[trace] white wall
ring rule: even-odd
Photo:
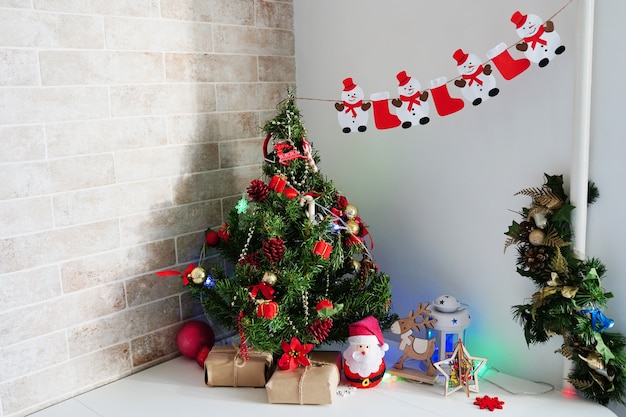
[[[515,247],[503,254],[505,232],[512,220],[520,220],[514,211],[531,203],[526,197],[513,195],[522,188],[543,184],[543,174],[563,174],[568,185],[572,148],[579,2],[574,1],[553,19],[567,51],[542,69],[535,65],[508,82],[495,71],[500,94],[476,107],[466,104],[463,110],[442,118],[435,113],[431,96],[431,123],[406,129],[376,130],[371,116],[366,133],[341,133],[332,100],[340,100],[343,79],[350,76],[363,88],[367,99],[372,92],[389,91],[392,97],[398,97],[396,74],[403,69],[418,79],[425,90],[430,80],[444,75],[449,79],[458,76],[452,54],[458,47],[487,59],[485,53],[501,41],[511,46],[519,39],[510,18],[515,10],[548,18],[568,2],[561,0],[484,0],[464,1],[364,0],[294,0],[298,97],[330,100],[300,100],[310,139],[321,155],[321,169],[358,207],[375,240],[374,256],[380,268],[392,276],[394,311],[403,316],[419,302],[430,301],[442,293],[452,294],[470,306],[473,322],[468,333],[468,346],[473,354],[489,358],[488,364],[506,373],[562,386],[563,357],[553,352],[562,342],[556,339],[545,345],[526,347],[521,327],[512,319],[511,306],[527,302],[534,289],[530,280],[515,274]],[[620,296],[626,298],[626,284],[620,283],[619,244],[606,238],[618,239],[619,229],[614,227],[621,196],[618,180],[622,172],[615,147],[623,147],[615,120],[620,116],[615,89],[619,83],[618,65],[605,65],[621,58],[617,42],[625,7],[608,1],[598,6],[598,44],[597,74],[606,73],[594,91],[593,152],[591,175],[602,193],[600,202],[590,208],[589,253],[606,261],[611,280],[606,282],[616,294],[612,314],[619,317]],[[461,97],[457,88],[449,84],[451,95]],[[623,331],[626,326],[617,318],[616,330]],[[511,54],[518,59],[522,55],[512,48]]]

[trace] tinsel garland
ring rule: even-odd
[[[504,250],[511,246],[517,246],[517,271],[519,275],[530,278],[537,289],[528,303],[512,306],[513,317],[522,325],[527,344],[545,343],[556,334],[563,337],[563,345],[556,351],[573,362],[567,379],[583,396],[603,405],[613,402],[625,404],[624,399],[626,384],[625,374],[626,358],[624,354],[626,339],[621,333],[606,331],[614,325],[614,321],[604,315],[603,310],[613,294],[604,290],[601,285],[607,269],[598,258],[580,259],[574,252],[571,241],[573,233],[571,221],[573,207],[563,188],[563,176],[545,174],[544,186],[524,189],[515,194],[529,196],[532,200],[531,206],[522,208],[520,222],[513,221],[506,233],[507,237]],[[593,203],[599,194],[594,184],[589,183],[588,204]]]

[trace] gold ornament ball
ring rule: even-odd
[[[196,267],[190,272],[190,276],[191,280],[194,284],[202,284],[205,282],[207,274],[205,269],[201,267]]]
[[[360,229],[359,225],[356,221],[352,220],[348,220],[346,223],[347,226],[350,233],[357,235],[358,233]]]
[[[351,261],[354,272],[358,273],[361,267],[361,265],[359,261],[353,258],[352,257],[352,261]]]
[[[535,246],[539,246],[542,245],[546,235],[544,231],[540,229],[533,229],[530,233],[528,238],[530,243]]]
[[[271,272],[267,271],[269,272],[265,272],[262,278],[262,282],[263,282],[271,286],[275,285],[275,284],[277,281],[277,276],[275,273]]]
[[[358,215],[358,211],[357,207],[351,204],[347,204],[349,205],[346,205],[344,212],[347,218],[350,219],[351,219],[357,216]]]

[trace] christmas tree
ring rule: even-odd
[[[248,346],[277,356],[282,353],[282,342],[289,343],[295,337],[300,343],[316,345],[334,342],[343,342],[348,338],[348,325],[369,316],[375,316],[383,330],[388,329],[397,316],[391,313],[389,276],[379,271],[370,252],[373,241],[355,206],[318,170],[319,156],[306,138],[306,132],[292,92],[279,106],[277,115],[263,126],[266,137],[262,150],[265,157],[262,169],[263,179],[252,180],[242,198],[229,212],[228,221],[217,230],[206,230],[206,239],[198,265],[190,265],[182,276],[191,294],[200,301],[208,315],[224,327],[238,332],[241,351],[245,353]],[[226,263],[226,267],[208,261],[207,254],[213,252],[215,247]]]

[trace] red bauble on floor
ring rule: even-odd
[[[210,348],[214,345],[215,339],[215,335],[213,330],[210,325],[204,322],[195,320],[185,323],[178,332],[176,339],[177,346],[181,354],[186,357],[192,359],[196,359],[197,355],[202,347],[207,346]]]

